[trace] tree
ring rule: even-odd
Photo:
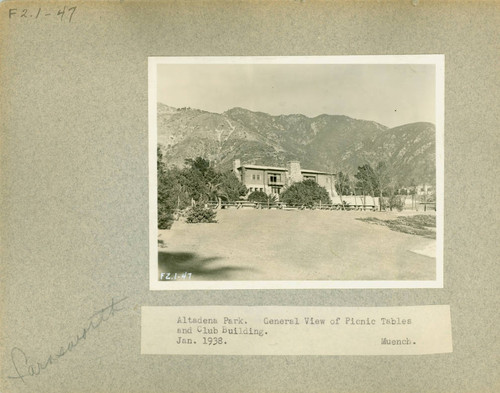
[[[168,229],[173,221],[173,214],[175,210],[187,208],[193,200],[201,204],[211,201],[229,200],[238,200],[241,196],[245,196],[247,192],[246,188],[231,171],[221,172],[216,170],[211,166],[209,161],[201,157],[185,160],[185,167],[181,169],[177,168],[167,168],[164,162],[161,148],[158,146],[157,153],[158,197],[158,225],[160,229]]]
[[[210,165],[209,161],[201,157],[198,157],[194,159],[185,159],[186,168],[182,172],[180,181],[192,199],[202,202],[208,202],[206,201],[217,199],[217,192],[219,180],[218,178],[218,174]]]
[[[390,204],[389,201],[394,194],[395,186],[394,179],[392,175],[390,167],[388,166],[386,162],[381,161],[375,166],[374,170],[370,164],[368,164],[358,167],[358,171],[355,176],[357,180],[356,185],[356,190],[361,192],[365,195],[371,195],[372,197],[379,196],[379,202],[380,210]],[[396,200],[392,199],[396,205]],[[388,198],[387,201],[383,198]]]
[[[390,169],[386,162],[380,161],[376,166],[374,171],[375,179],[378,189],[379,195],[380,197],[385,196],[390,197],[394,192],[394,182],[390,172]]]
[[[245,196],[247,192],[247,188],[242,184],[233,172],[228,171],[219,174],[218,192],[217,195],[223,200],[227,201],[231,201],[238,200],[240,196]]]
[[[284,191],[280,196],[280,200],[289,205],[297,205],[311,207],[319,203],[328,204],[332,203],[326,188],[319,186],[314,180],[308,179],[301,182],[293,184]]]
[[[163,160],[163,156],[159,145],[157,148],[157,172],[158,190],[157,194],[158,216],[158,229],[169,229],[173,221],[173,214],[174,206],[172,202],[172,189],[173,185],[168,176]]]
[[[356,191],[360,192],[364,195],[371,195],[372,197],[379,193],[379,189],[376,175],[373,169],[370,164],[365,164],[365,165],[358,167],[358,172],[354,175],[357,180],[355,185]]]
[[[261,191],[253,191],[248,197],[248,201],[256,202],[267,203],[268,199],[268,195],[265,192]]]
[[[395,208],[401,211],[404,206],[404,201],[399,197],[395,196],[397,193],[397,181],[390,166],[385,162],[379,162],[375,168],[374,172],[378,186],[379,192],[378,194],[380,199],[380,210],[382,210],[382,207],[389,207],[391,211]]]
[[[343,195],[349,195],[351,192],[351,184],[350,180],[349,175],[340,171],[337,176],[336,182],[335,184],[335,188],[340,198],[342,209],[343,210],[345,210],[345,205],[343,199]]]
[[[350,195],[351,191],[351,182],[348,174],[341,171],[340,171],[337,176],[335,187],[337,193],[342,196],[345,195]]]
[[[194,170],[199,171],[203,176],[210,168],[210,162],[202,157],[198,157],[194,159],[189,158],[185,160],[185,165],[190,168]]]

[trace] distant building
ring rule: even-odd
[[[250,193],[254,191],[262,191],[269,195],[274,195],[278,197],[284,188],[296,182],[300,182],[307,179],[313,180],[326,189],[331,198],[337,195],[335,188],[335,174],[326,172],[311,170],[301,169],[300,162],[296,161],[292,161],[288,162],[286,167],[278,167],[243,164],[237,158],[233,163],[233,171],[241,182],[245,185]]]
[[[417,186],[407,187],[403,187],[399,190],[401,194],[413,195],[424,196],[428,196],[435,195],[436,189],[435,191],[435,186],[431,184],[420,184]]]
[[[421,184],[416,187],[416,191],[417,195],[431,195],[435,193],[435,188],[433,185],[425,184]]]

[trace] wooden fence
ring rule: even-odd
[[[269,209],[292,210],[376,210],[377,206],[373,203],[363,203],[361,199],[357,204],[346,203],[342,204],[338,203],[330,204],[300,205],[296,204],[286,204],[282,202],[268,202],[234,201],[225,201],[220,203],[216,202],[208,202],[205,206],[215,209],[246,209],[250,208],[257,209]]]
[[[379,210],[379,198],[368,196],[352,196],[343,196],[342,199],[338,196],[333,197],[331,204],[318,204],[310,205],[286,204],[283,202],[255,202],[243,200],[235,201],[224,201],[218,202],[214,201],[204,204],[213,209],[268,209],[291,210],[333,210],[356,211],[374,211]],[[404,199],[404,210],[410,210],[423,211],[432,210],[436,210],[436,206],[435,202],[420,202],[409,196],[402,196]],[[387,208],[383,208],[385,211]]]

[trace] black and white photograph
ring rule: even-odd
[[[407,56],[283,57],[154,57],[149,60],[150,263],[150,289],[315,288],[383,288],[442,287],[443,120],[444,58],[439,55]]]

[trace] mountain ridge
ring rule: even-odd
[[[278,166],[284,166],[289,160],[299,160],[303,167],[334,172],[342,171],[352,174],[356,173],[357,167],[369,163],[374,166],[380,161],[386,161],[393,170],[394,177],[404,186],[412,182],[422,183],[435,181],[435,127],[432,123],[420,122],[406,124],[391,128],[370,120],[355,119],[344,115],[334,115],[322,114],[311,118],[302,114],[273,115],[263,112],[256,112],[240,107],[234,107],[222,113],[215,113],[193,108],[175,108],[158,102],[158,141],[168,166],[183,166],[185,158],[203,157],[208,159],[221,169],[230,169],[234,159],[240,159],[242,163]]]

